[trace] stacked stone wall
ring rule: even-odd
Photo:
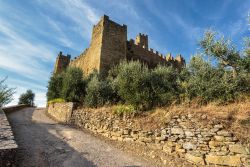
[[[206,122],[207,117],[205,114],[183,114],[174,116],[166,125],[158,129],[146,130],[136,127],[135,119],[131,117],[123,117],[116,115],[111,112],[97,110],[95,111],[90,111],[86,109],[77,109],[79,110],[74,110],[70,119],[70,123],[84,129],[88,129],[93,132],[102,135],[111,139],[126,142],[136,142],[152,148],[160,150],[170,155],[176,155],[186,160],[199,166],[210,165],[241,166],[245,166],[250,165],[250,155],[249,144],[242,144],[233,133],[228,131],[224,126],[216,121],[207,121],[208,123],[200,123],[202,122]],[[160,158],[164,161],[164,156]]]
[[[9,123],[5,114],[1,108],[0,110],[0,166],[3,167],[8,167],[15,166],[15,158],[18,147],[14,139],[14,137]],[[13,111],[12,109],[11,111]]]
[[[74,103],[70,102],[66,103],[52,103],[48,105],[48,114],[52,117],[59,122],[66,123],[68,123],[71,118],[73,109],[74,109]]]

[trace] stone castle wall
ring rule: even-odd
[[[236,166],[247,166],[250,162],[250,151],[249,145],[244,145],[230,132],[221,124],[216,121],[204,124],[201,120],[210,119],[204,114],[194,114],[190,113],[174,116],[166,125],[159,129],[144,130],[135,126],[135,121],[132,117],[126,116],[122,117],[114,114],[111,111],[95,110],[88,111],[88,109],[82,109],[74,110],[70,119],[70,123],[84,129],[88,129],[93,132],[104,136],[113,140],[117,140],[123,142],[135,142],[154,149],[160,150],[170,155],[177,155],[182,158],[186,159],[186,160],[199,166],[209,165],[211,164],[215,165]],[[160,158],[164,161],[164,156]]]
[[[133,40],[127,41],[127,25],[121,25],[109,19],[109,17],[104,15],[98,23],[94,25],[92,33],[92,37],[89,48],[85,49],[85,50],[81,55],[70,61],[66,56],[58,56],[55,66],[54,72],[56,73],[60,72],[64,69],[66,69],[68,65],[81,68],[85,74],[89,74],[95,70],[102,74],[106,75],[109,69],[118,64],[120,61],[125,59],[130,61],[133,60],[138,60],[146,64],[151,68],[155,68],[158,64],[165,65],[172,65],[177,68],[185,67],[185,61],[184,59],[173,61],[168,61],[162,54],[154,53],[153,50],[148,50],[148,36],[143,34],[139,34],[136,38],[136,42]]]
[[[66,56],[62,54],[62,52],[60,52],[57,57],[54,69],[54,73],[60,73],[65,70],[68,66],[70,62],[70,55],[68,55]]]
[[[138,60],[146,64],[151,68],[153,68],[160,64],[161,65],[167,65],[167,60],[160,56],[158,52],[154,52],[151,48],[151,50],[147,50],[147,49],[135,44],[133,40],[132,40],[127,43],[127,59],[130,60]]]
[[[102,45],[101,52],[101,62],[100,73],[106,75],[108,71],[112,66],[117,65],[120,61],[125,59],[126,57],[126,51],[127,31],[127,26],[125,25],[120,25],[110,20],[109,20],[108,16],[104,16],[104,28]]]
[[[103,17],[98,24],[93,27],[91,43],[90,42],[90,47],[85,50],[80,56],[70,62],[70,66],[77,67],[81,68],[83,70],[84,74],[88,75],[89,74],[95,70],[100,71],[101,61],[101,50],[103,42],[104,21],[104,17]]]

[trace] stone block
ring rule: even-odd
[[[225,137],[223,136],[221,136],[215,135],[214,138],[216,141],[221,141],[221,142],[225,141]]]
[[[185,135],[188,137],[192,137],[196,135],[192,132],[190,131],[185,131]]]
[[[193,150],[197,148],[198,147],[194,144],[190,142],[187,142],[183,144],[183,148],[187,150]]]
[[[183,135],[184,133],[183,129],[181,128],[171,128],[171,134]]]
[[[169,154],[173,153],[175,149],[174,150],[174,146],[170,146],[166,144],[163,146],[163,151],[167,153],[168,154]]]
[[[186,153],[185,158],[186,160],[197,165],[205,165],[204,158],[199,156],[195,156],[189,153]]]
[[[225,165],[228,166],[240,166],[241,164],[241,157],[236,155],[232,156],[228,155],[229,156],[224,156],[210,155],[206,155],[206,156],[205,160],[207,164]]]
[[[225,130],[220,130],[222,131],[218,131],[217,134],[220,136],[228,137],[232,137],[234,135],[232,133]]]
[[[229,149],[231,153],[232,152],[242,154],[250,154],[250,152],[249,148],[242,146],[244,145],[238,144],[234,144],[236,145],[229,145]]]

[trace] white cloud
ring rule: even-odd
[[[70,26],[72,30],[74,30],[86,40],[90,40],[91,35],[92,25],[97,23],[99,19],[102,12],[90,6],[90,5],[83,1],[79,0],[60,0],[56,1],[44,0],[43,1],[39,0],[36,2],[39,2],[42,7],[43,5],[47,8],[50,7],[50,9],[54,11],[59,15],[69,20],[74,22],[74,25],[69,25],[69,28]]]
[[[34,79],[39,78],[39,80],[43,79],[47,79],[49,75],[49,71],[43,63],[51,63],[55,61],[55,53],[48,49],[49,47],[43,44],[37,43],[33,41],[28,40],[16,33],[13,27],[6,21],[0,19],[0,33],[5,36],[2,40],[0,37],[1,44],[0,47],[0,68],[17,73],[25,77]]]

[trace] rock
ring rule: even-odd
[[[180,138],[176,136],[172,136],[167,139],[174,142],[176,141]]]
[[[148,143],[152,142],[152,138],[142,137],[141,136],[138,140],[138,141]]]
[[[201,117],[202,120],[203,118],[203,120],[207,118],[207,115],[203,114]]]
[[[241,164],[241,160],[240,156],[229,156],[231,155],[225,156],[210,155],[206,155],[206,156],[205,160],[207,164],[225,165],[230,166],[240,166]]]
[[[161,132],[161,135],[166,135],[167,134],[167,130],[165,129],[164,128]]]
[[[172,128],[171,131],[172,134],[183,135],[184,133],[183,129],[181,128]]]
[[[131,129],[124,129],[122,134],[125,135],[129,135],[131,133]]]
[[[222,141],[220,142],[225,141],[225,137],[223,136],[221,136],[215,135],[214,138],[216,141]]]
[[[174,146],[171,146],[167,144],[166,143],[163,147],[163,151],[169,154],[172,154],[170,153],[174,152]]]
[[[223,125],[219,124],[214,125],[214,129],[215,128],[220,130],[223,129]]]
[[[197,146],[190,142],[187,142],[183,144],[183,148],[187,150],[191,150],[196,149]]]
[[[250,154],[250,153],[249,149],[239,144],[234,144],[236,145],[229,145],[229,150],[232,152],[242,154]]]
[[[185,131],[185,135],[188,137],[193,137],[194,135],[194,133],[190,131]]]
[[[228,137],[232,137],[233,136],[232,133],[225,130],[220,130],[222,131],[218,131],[217,134],[221,136]]]
[[[195,156],[189,153],[186,153],[185,158],[186,159],[188,159],[186,160],[197,165],[205,165],[205,163],[203,157]]]

